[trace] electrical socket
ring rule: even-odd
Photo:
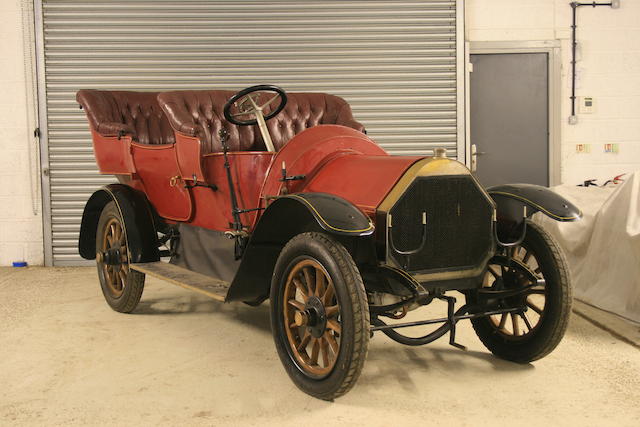
[[[604,144],[604,152],[607,153],[611,153],[615,154],[619,153],[619,145],[616,143],[611,143],[609,144]]]
[[[611,0],[611,6],[613,9],[617,9],[620,8],[620,0]]]
[[[591,144],[587,144],[576,144],[576,153],[580,154],[589,153],[591,152]]]

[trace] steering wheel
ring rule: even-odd
[[[283,109],[287,101],[287,97],[283,89],[276,86],[268,85],[257,85],[245,89],[239,92],[229,99],[225,105],[223,110],[226,120],[235,125],[244,126],[253,125],[257,123],[264,142],[268,152],[274,152],[276,151],[271,139],[266,123],[266,121],[275,116]],[[259,106],[260,93],[269,92],[276,93],[269,100]],[[280,104],[264,117],[263,110],[273,103],[273,102],[280,97]],[[243,116],[249,116],[249,118],[244,120],[237,119]],[[232,107],[236,107],[237,111],[232,113]]]
[[[285,91],[279,87],[272,85],[256,85],[242,90],[237,93],[227,101],[223,110],[226,120],[235,125],[244,126],[254,125],[272,118],[278,114],[285,106],[287,102],[287,97]],[[280,104],[265,116],[262,112],[278,98],[280,98]],[[259,106],[261,93],[270,93],[276,93],[267,101]],[[249,115],[249,118],[242,120],[238,118]],[[233,107],[237,108],[237,112],[232,112]]]

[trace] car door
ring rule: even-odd
[[[145,193],[161,217],[177,221],[188,221],[192,215],[192,201],[189,189],[185,188],[184,183],[180,178],[179,168],[176,159],[175,144],[151,145],[131,143],[131,148],[137,174],[143,183]]]

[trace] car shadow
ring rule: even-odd
[[[468,358],[473,358],[477,361],[484,362],[493,369],[503,372],[511,372],[526,371],[534,369],[534,365],[529,363],[525,364],[520,364],[500,359],[488,352],[468,350],[461,350],[453,347],[449,348],[422,346],[424,347],[404,347],[399,344],[401,351],[397,348],[374,348],[369,354],[374,356],[368,358],[368,361],[374,361],[378,359],[387,361],[390,354],[404,353],[403,358],[407,359],[401,362],[411,361],[414,366],[418,366],[426,370],[432,369],[436,364],[440,371],[443,365],[448,370],[462,373],[465,369],[476,370],[478,365],[470,366],[468,362]]]
[[[158,297],[141,300],[136,309],[132,314],[137,315],[183,315],[207,313],[216,314],[220,314],[231,318],[257,330],[263,331],[270,334],[271,330],[270,323],[269,304],[265,303],[257,307],[253,307],[242,303],[234,303],[228,304],[195,295],[189,295],[178,297]]]
[[[254,328],[254,329],[262,331],[271,335],[270,311],[270,307],[268,303],[263,304],[257,307],[253,307],[246,305],[237,303],[232,305],[236,307],[231,314],[235,320],[238,320],[246,325]]]
[[[364,373],[358,381],[359,387],[371,390],[376,390],[387,385],[390,381],[394,382],[407,392],[414,393],[420,389],[414,380],[414,375],[422,373],[436,373],[447,378],[453,378],[468,373],[477,374],[482,371],[491,376],[497,372],[504,374],[530,371],[536,368],[531,364],[518,364],[500,359],[487,352],[474,351],[470,350],[463,351],[455,348],[429,347],[429,346],[410,348],[397,344],[399,347],[374,345],[369,352]]]
[[[194,295],[188,296],[144,299],[140,301],[136,309],[130,314],[139,315],[159,315],[216,312],[220,311],[218,306],[223,304],[214,300],[199,298],[201,297]]]
[[[365,367],[366,373],[360,377],[358,382],[362,387],[369,388],[383,387],[387,381],[394,381],[407,392],[415,392],[417,387],[412,378],[417,372],[438,372],[447,375],[455,375],[466,372],[476,373],[480,370],[505,373],[524,372],[534,369],[533,364],[517,364],[500,359],[487,352],[469,350],[464,351],[451,347],[436,346],[408,347],[394,343],[388,343],[388,338],[377,333],[371,342]],[[133,315],[186,315],[206,313],[225,316],[265,335],[271,335],[270,308],[268,301],[257,307],[253,307],[240,303],[226,304],[197,295],[186,295],[177,297],[173,296],[149,298],[141,300]]]
[[[414,369],[430,370],[437,366],[438,370],[457,372],[467,369],[477,370],[477,364],[470,368],[469,357],[486,363],[488,367],[503,372],[514,372],[534,369],[533,364],[518,364],[500,359],[487,352],[468,350],[464,351],[452,347],[448,348],[424,346],[420,347],[407,347],[400,344],[387,345],[382,341],[388,339],[380,334],[372,339],[366,365],[378,366],[379,376],[402,376],[409,366]],[[247,326],[271,335],[270,316],[270,307],[268,301],[257,307],[253,307],[240,303],[225,304],[217,301],[204,298],[197,295],[188,295],[179,297],[158,297],[141,300],[137,308],[132,314],[137,315],[187,315],[197,313],[207,313],[224,315]]]

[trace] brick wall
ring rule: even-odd
[[[640,0],[621,0],[620,10],[607,7],[580,7],[578,11],[579,71],[580,78],[576,96],[594,96],[596,103],[596,113],[578,115],[578,125],[569,125],[567,121],[570,114],[570,42],[571,8],[568,0],[466,0],[467,39],[471,41],[560,40],[562,54],[561,105],[561,178],[564,183],[579,183],[586,179],[597,178],[602,181],[621,173],[640,170]],[[615,154],[603,152],[606,143],[618,144],[619,152]],[[576,153],[576,144],[590,144],[590,153]]]
[[[32,126],[27,126],[27,96],[25,90],[25,80],[21,4],[19,0],[2,0],[0,4],[0,195],[0,266],[10,265],[14,261],[26,261],[32,265],[43,264],[42,223],[39,192],[34,192],[32,184],[39,186],[39,178],[34,166],[38,161],[34,155],[37,150],[36,141],[31,136]],[[29,144],[32,145],[30,162]],[[34,199],[37,212],[34,214]]]

